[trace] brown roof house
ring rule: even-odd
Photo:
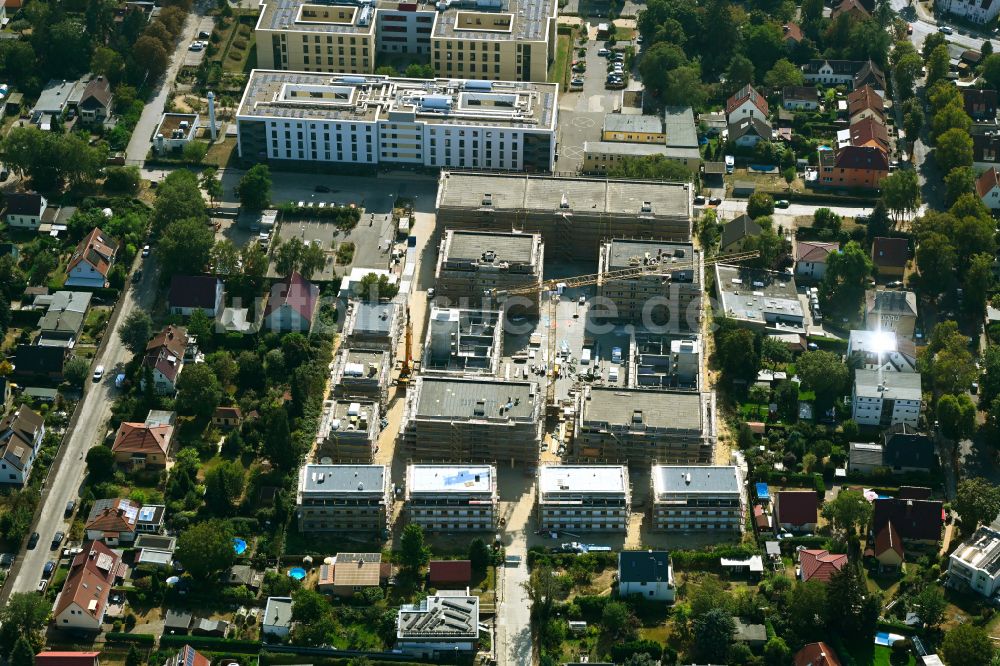
[[[311,331],[319,304],[319,287],[306,280],[297,272],[293,272],[287,280],[276,282],[272,287],[264,313],[265,327],[274,332],[307,332]]]
[[[185,357],[188,353],[188,337],[185,328],[172,325],[168,325],[147,344],[146,352],[143,362],[144,368],[149,368],[152,374],[154,390],[160,394],[172,394],[176,392],[177,381],[183,368]],[[143,389],[147,380],[144,371],[142,381]]]
[[[811,280],[821,280],[824,276],[829,255],[839,251],[839,243],[835,242],[809,241],[800,241],[796,243],[795,258],[795,278],[805,278]]]
[[[243,419],[241,411],[238,406],[218,406],[212,416],[212,425],[217,428],[223,430],[228,430],[235,429],[240,427]]]
[[[832,554],[825,550],[816,550],[806,549],[799,552],[800,562],[800,579],[804,582],[813,581],[828,582],[832,576],[847,564],[848,558],[846,554]]]
[[[55,625],[63,629],[99,632],[104,621],[111,589],[118,581],[124,577],[125,571],[120,555],[104,544],[98,541],[92,541],[85,544],[79,553],[73,559],[66,582],[59,596],[54,609]]]
[[[7,415],[0,423],[0,485],[23,487],[28,481],[33,463],[39,450],[45,434],[44,418],[25,405],[21,405],[18,409]]]
[[[996,90],[972,88],[973,87],[964,87],[959,89],[962,94],[966,113],[975,121],[995,121],[997,112],[998,95]]]
[[[904,560],[904,549],[901,538],[890,520],[876,533],[874,542],[873,555],[879,563],[879,571],[899,571],[902,567]]]
[[[810,643],[806,645],[795,654],[793,662],[795,666],[841,666],[841,663],[833,649],[827,644],[823,642]]]
[[[70,259],[67,268],[67,278],[65,282],[65,287],[81,287],[104,288],[108,286],[108,276],[115,259],[118,245],[99,228],[94,228],[78,245]]]
[[[170,425],[151,425],[153,424],[123,422],[118,429],[112,448],[116,463],[129,469],[164,468],[166,465],[174,428]]]
[[[873,242],[871,258],[877,272],[881,277],[903,277],[909,256],[909,243],[906,238],[876,237]]]
[[[819,150],[819,178],[816,184],[819,187],[868,190],[879,189],[882,180],[889,174],[889,161],[887,153],[879,147],[845,145],[835,151],[829,150]]]
[[[794,532],[815,532],[818,515],[818,500],[817,493],[813,490],[784,490],[777,493],[775,497],[775,523],[783,530]]]
[[[943,526],[943,504],[940,500],[918,499],[906,499],[896,498],[876,499],[873,503],[873,531],[877,536],[890,522],[904,542],[922,543],[932,545],[937,544],[940,539]]]
[[[470,560],[432,560],[429,564],[429,584],[433,587],[440,589],[454,586],[463,587],[468,586],[471,581],[472,567]]]
[[[88,540],[101,541],[108,545],[131,544],[139,533],[157,533],[162,528],[165,508],[161,505],[142,505],[127,499],[101,499],[94,503],[85,525]]]
[[[854,121],[849,128],[850,145],[855,146],[876,148],[888,153],[890,149],[888,130],[877,118],[871,116]]]
[[[221,314],[224,306],[224,284],[222,280],[213,276],[190,276],[174,275],[171,280],[168,298],[170,312],[175,315],[190,316],[195,310],[200,310],[210,317],[215,318]]]
[[[189,645],[184,645],[182,649],[165,662],[164,666],[210,666],[211,660],[201,654]]]
[[[858,0],[842,0],[832,11],[831,18],[835,19],[842,14],[847,14],[857,21],[864,21],[870,18],[870,14]]]
[[[381,553],[340,553],[336,556],[334,564],[325,564],[321,566],[317,589],[337,596],[348,597],[367,588],[378,587],[388,579],[391,568],[390,564],[381,562]]]
[[[111,110],[113,97],[110,84],[106,77],[99,75],[92,78],[87,84],[78,105],[81,121],[89,123],[102,123],[109,118]]]
[[[762,232],[762,227],[747,215],[743,214],[723,226],[720,242],[720,253],[737,253],[743,251],[749,238],[759,236]]]
[[[766,122],[769,115],[769,108],[766,98],[750,85],[746,85],[728,99],[726,105],[726,112],[727,122],[731,125],[745,118],[755,118]]]
[[[885,106],[883,97],[870,86],[866,85],[849,93],[847,100],[848,104],[848,116],[851,124],[866,118],[874,118],[884,125],[885,121]]]

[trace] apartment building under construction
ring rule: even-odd
[[[628,467],[622,465],[541,465],[538,474],[538,518],[541,529],[547,530],[627,532],[631,507]]]
[[[504,232],[471,231],[448,229],[440,246],[435,275],[437,295],[452,304],[464,307],[501,307],[506,299],[502,293],[508,289],[536,285],[540,288],[542,280],[544,248],[540,235]],[[521,308],[532,312],[537,311],[539,292],[518,296]]]
[[[424,374],[473,375],[497,375],[502,351],[503,329],[500,313],[495,311],[435,307],[431,311],[428,323],[428,330],[421,362],[421,369]]]
[[[409,521],[423,526],[425,530],[436,532],[459,531],[491,531],[496,527],[498,502],[496,467],[488,464],[469,465],[412,464],[407,467],[405,503]]]
[[[380,349],[367,349],[345,348],[340,351],[334,359],[331,378],[335,396],[346,398],[367,398],[384,405],[390,380],[391,363],[389,351]]]
[[[378,441],[380,412],[378,403],[372,400],[348,399],[333,399],[325,402],[316,439],[316,455],[321,461],[367,463],[372,462]]]
[[[486,378],[459,378],[424,376],[416,379],[408,393],[401,428],[401,444],[406,454],[418,461],[495,461],[505,463],[532,463],[536,461],[544,423],[543,407],[544,397],[536,383],[529,381],[515,381]]]
[[[300,468],[296,499],[299,532],[322,532],[383,533],[388,527],[387,507],[390,501],[390,476],[388,468],[382,465],[349,465],[307,464]]]

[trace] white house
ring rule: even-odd
[[[0,421],[0,485],[24,486],[30,475],[31,469],[45,435],[44,418],[25,405],[21,405],[19,408]]]
[[[799,241],[796,245],[795,258],[796,262],[795,269],[796,277],[805,278],[813,280],[820,280],[824,277],[829,255],[839,250],[839,243],[835,242],[805,241]]]
[[[1000,14],[1000,4],[991,0],[942,0],[935,7],[947,13],[964,18],[969,21],[980,24],[988,24]]]
[[[177,382],[182,371],[189,344],[185,328],[168,325],[148,343],[142,366],[150,368],[155,391],[160,394],[173,394],[176,390]],[[142,384],[146,381],[144,372]]]
[[[1000,180],[996,167],[991,167],[980,175],[976,181],[976,190],[977,194],[987,208],[993,211],[1000,209]]]
[[[47,200],[38,193],[12,193],[6,195],[7,204],[6,211],[6,219],[8,226],[14,228],[37,229],[41,223],[48,206]]]
[[[262,626],[262,635],[266,638],[269,634],[281,638],[288,636],[292,622],[292,601],[291,597],[269,597],[266,606]]]
[[[771,140],[772,136],[772,129],[766,118],[752,117],[744,117],[730,123],[728,127],[729,137],[729,141],[740,147],[754,147],[758,142]]]
[[[726,109],[727,122],[731,125],[745,118],[755,118],[766,121],[769,115],[769,108],[766,98],[758,92],[750,85],[746,85],[727,100]]]
[[[64,286],[71,287],[86,287],[103,288],[108,286],[108,276],[115,259],[117,244],[110,240],[100,228],[94,228],[78,245],[70,259],[67,268],[68,276]]]
[[[986,597],[993,597],[1000,589],[1000,533],[990,527],[984,526],[977,529],[970,539],[962,543],[949,557],[949,582],[960,582],[971,589]]]
[[[921,375],[915,372],[888,372],[862,369],[855,372],[855,381],[852,394],[852,418],[860,425],[885,427],[902,423],[917,427],[922,404]]]
[[[101,542],[93,541],[85,544],[73,560],[64,586],[57,600],[54,610],[55,625],[62,629],[99,632],[105,619],[111,589],[125,574],[120,555]]]
[[[669,553],[665,551],[640,550],[642,551],[623,551],[619,553],[618,571],[619,585],[619,596],[628,598],[633,595],[639,595],[648,600],[671,602],[675,600],[676,592]]]

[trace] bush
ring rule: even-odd
[[[112,631],[104,634],[106,641],[110,642],[127,643],[132,643],[144,645],[154,645],[156,637],[152,634],[136,634],[117,632]],[[184,636],[179,638],[187,639],[188,637]]]
[[[186,644],[196,648],[201,647],[217,651],[225,651],[255,654],[259,652],[261,645],[259,641],[240,640],[203,636],[165,635],[160,638],[160,646],[182,646]]]
[[[127,166],[125,167],[110,167],[106,169],[105,189],[110,192],[114,192],[128,194],[133,194],[138,191],[140,180],[140,172],[138,167],[134,166]]]

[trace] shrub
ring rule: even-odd
[[[152,634],[139,634],[123,633],[119,631],[113,631],[104,633],[106,641],[110,642],[127,643],[132,643],[146,645],[154,645],[156,636]],[[118,622],[113,623],[117,626]],[[180,638],[189,638],[185,636]]]

